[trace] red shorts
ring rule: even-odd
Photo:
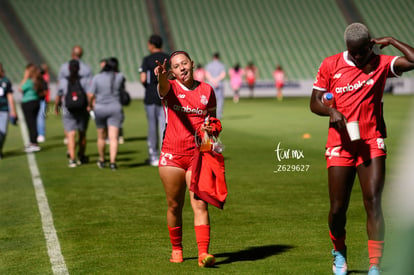
[[[180,155],[163,152],[162,151],[160,156],[159,163],[159,167],[171,166],[181,168],[185,170],[186,171],[191,171],[192,169],[193,158],[195,158],[191,155]]]
[[[373,138],[366,140],[359,140],[351,143],[340,145],[342,146],[328,147],[326,150],[325,156],[327,161],[327,169],[331,166],[354,166],[356,167],[365,162],[371,159],[382,156],[386,156],[386,147],[383,138]]]
[[[276,89],[277,88],[283,88],[284,86],[284,82],[282,81],[279,81],[275,82]]]
[[[255,83],[255,79],[253,78],[249,79],[247,79],[247,81],[248,85],[253,86]]]

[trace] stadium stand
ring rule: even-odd
[[[14,44],[14,42],[7,31],[1,23],[0,25],[0,35],[1,39],[0,48],[0,61],[4,66],[7,75],[13,83],[19,83],[23,76],[24,69],[27,63],[25,59],[19,50]]]
[[[94,72],[99,71],[99,60],[106,57],[115,56],[120,60],[121,70],[125,73],[128,80],[137,80],[139,64],[143,55],[147,54],[146,41],[151,32],[151,28],[145,1],[125,0],[121,1],[111,0],[68,0],[60,1],[40,0],[34,1],[15,0],[10,1],[27,30],[31,33],[35,42],[44,55],[52,70],[57,72],[61,64],[70,58],[70,51],[73,45],[78,44],[82,45],[85,51],[84,60],[94,68]]]
[[[168,16],[176,47],[188,50],[197,62],[205,63],[209,61],[213,52],[217,51],[221,52],[222,60],[230,67],[239,61],[243,66],[252,60],[259,68],[260,78],[271,79],[271,74],[277,64],[281,63],[290,79],[313,78],[322,57],[342,49],[342,32],[346,23],[340,15],[340,11],[334,1],[327,0],[317,1],[302,1],[298,0],[284,1],[263,0],[258,2],[250,1],[229,0],[225,1],[215,0],[205,1],[178,0],[174,1],[165,1]],[[183,17],[182,11],[186,11]]]

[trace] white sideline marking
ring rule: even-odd
[[[39,210],[41,217],[43,231],[45,236],[48,253],[52,267],[53,274],[69,274],[61,250],[60,245],[54,225],[51,211],[49,207],[48,202],[41,177],[39,172],[34,153],[27,153],[27,156],[30,170],[32,175],[32,179]],[[20,104],[16,104],[16,107],[19,119],[20,130],[23,138],[24,144],[29,144],[29,141],[26,123],[23,114]]]

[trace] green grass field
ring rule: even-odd
[[[157,169],[143,164],[146,157],[146,122],[142,101],[136,100],[126,110],[125,133],[126,143],[120,146],[118,158],[119,171],[114,171],[97,169],[96,130],[94,123],[90,124],[88,135],[88,153],[92,163],[72,169],[68,168],[63,141],[63,128],[59,117],[49,115],[47,123],[47,141],[42,146],[42,151],[35,155],[65,262],[70,274],[331,274],[331,246],[327,227],[328,197],[324,150],[329,118],[318,117],[309,111],[309,98],[286,98],[282,103],[273,98],[243,99],[237,104],[227,99],[225,106],[221,139],[226,147],[224,152],[229,193],[224,211],[210,206],[212,233],[210,252],[216,256],[218,262],[214,268],[204,269],[198,267],[195,236],[192,224],[192,212],[187,200],[184,210],[183,244],[184,248],[184,264],[173,264],[168,261],[171,251],[166,223],[166,200]],[[4,150],[5,158],[0,161],[0,274],[52,274],[48,253],[26,154],[23,151],[23,142],[19,128],[11,126]],[[347,238],[349,271],[355,274],[366,273],[368,266],[364,212],[359,185],[356,180],[348,214]],[[397,96],[385,95],[385,115],[389,136],[387,144],[389,154],[387,172],[388,179],[392,178],[392,170],[413,96]],[[386,250],[383,267],[385,272],[392,269],[391,255]],[[387,241],[392,238],[394,226],[390,217],[387,221]],[[277,150],[290,159],[278,159]],[[303,139],[305,133],[311,134],[309,139]]]

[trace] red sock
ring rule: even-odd
[[[374,265],[375,265],[379,267],[381,259],[383,254],[384,246],[384,241],[382,241],[368,240],[368,250],[370,265],[370,267]]]
[[[181,226],[177,227],[168,227],[170,238],[170,240],[172,245],[172,249],[175,250],[182,250],[182,228]]]
[[[332,235],[331,231],[329,231],[330,237],[334,246],[334,250],[336,251],[340,251],[345,249],[346,246],[345,245],[346,232],[340,237],[336,238],[336,237]]]
[[[208,251],[210,240],[210,226],[208,225],[198,225],[200,226],[195,226],[196,241],[197,241],[199,255],[203,254],[204,253],[208,253]]]

